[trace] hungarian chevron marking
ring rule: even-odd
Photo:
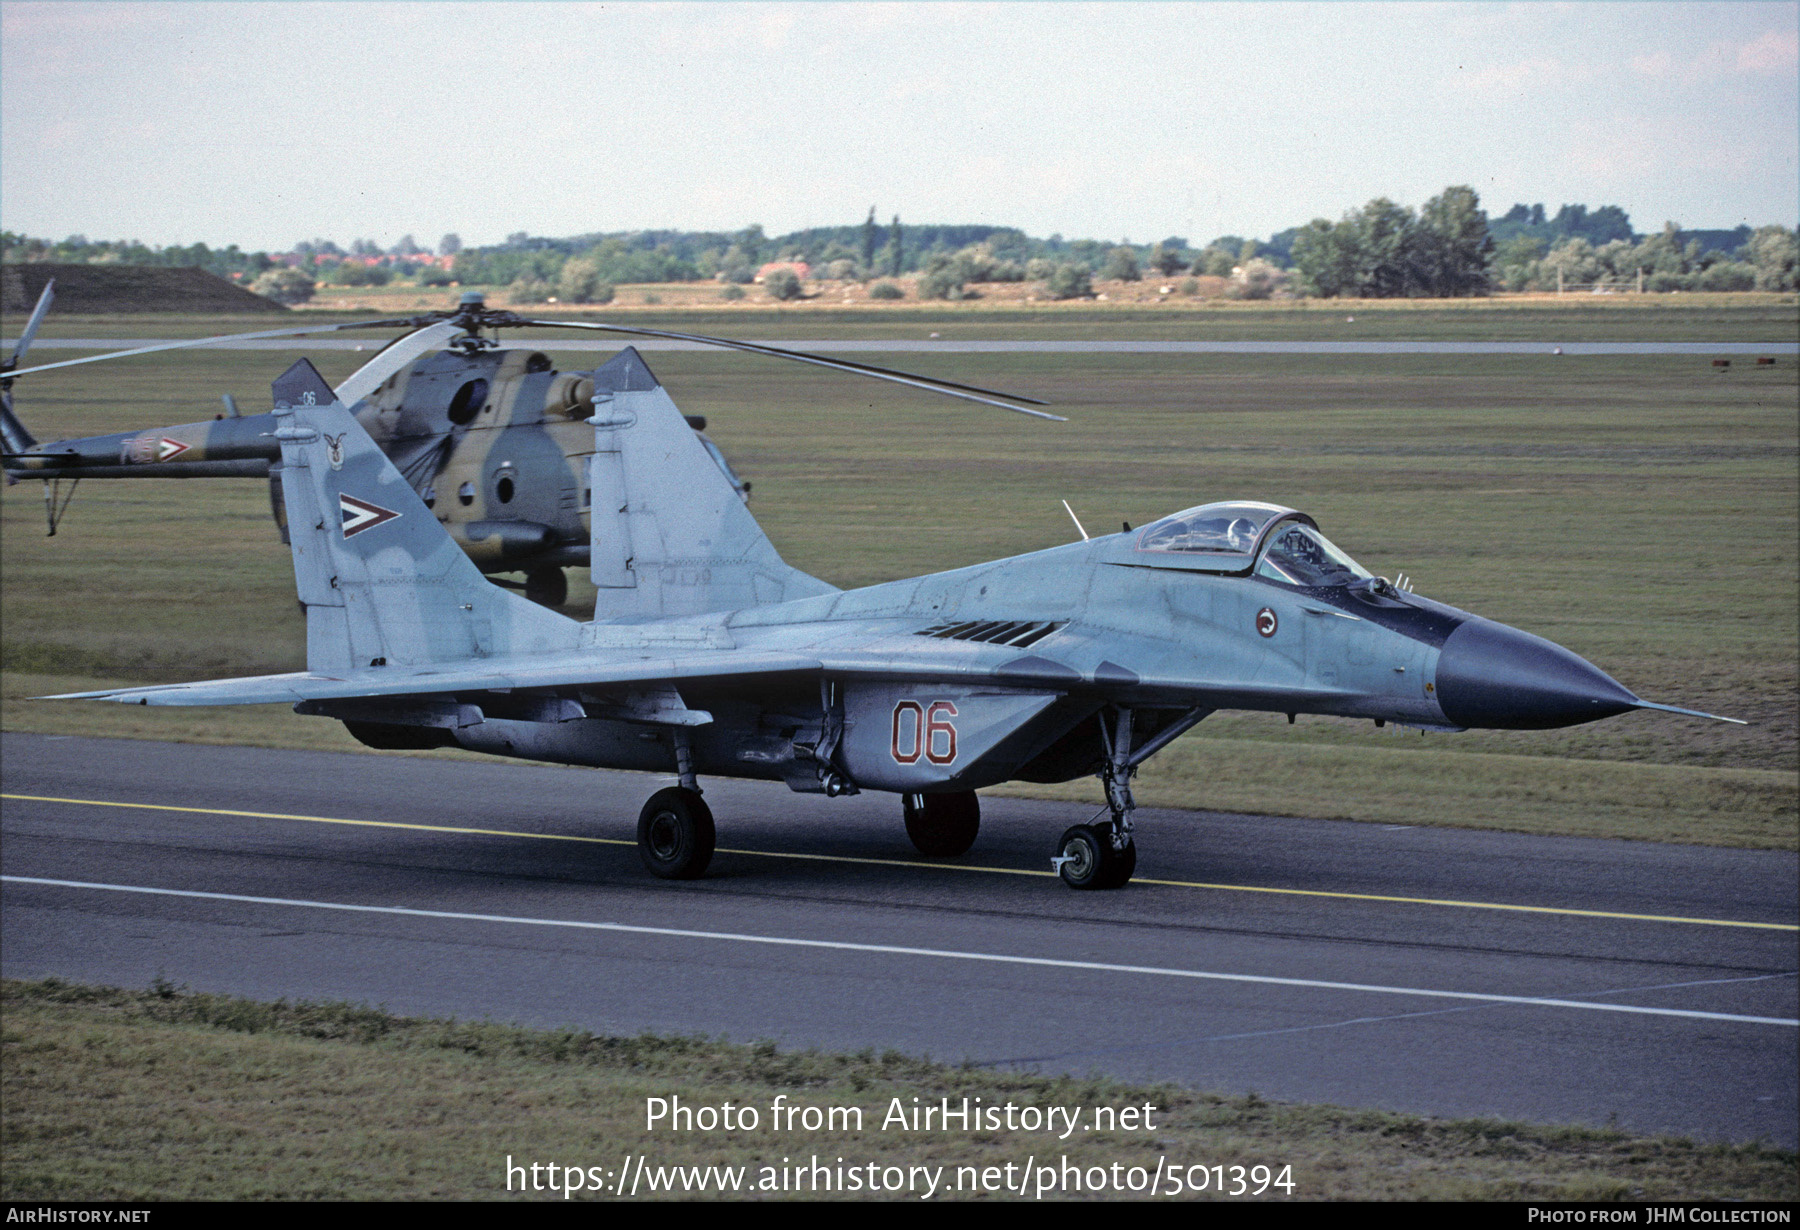
[[[403,514],[341,492],[339,500],[342,519],[341,528],[343,537],[347,539],[365,530],[397,518]]]

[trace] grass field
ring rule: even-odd
[[[791,563],[844,587],[947,568],[1064,542],[1072,531],[1058,501],[1066,497],[1092,529],[1111,529],[1206,500],[1248,496],[1309,510],[1333,539],[1377,573],[1407,572],[1422,593],[1544,635],[1581,653],[1647,698],[1751,719],[1745,728],[1643,712],[1563,732],[1401,736],[1338,720],[1216,715],[1145,769],[1143,801],[1166,805],[1794,848],[1800,765],[1797,749],[1797,388],[1795,362],[1715,369],[1706,357],[1085,355],[903,355],[894,361],[910,369],[1044,397],[1072,421],[1053,425],[843,377],[730,355],[670,352],[651,360],[683,411],[708,415],[711,432],[757,489],[753,509]],[[285,715],[21,703],[42,690],[292,669],[304,661],[290,565],[268,519],[266,490],[254,481],[84,483],[59,536],[45,539],[39,483],[8,488],[1,508],[4,728],[345,747],[336,725]],[[223,391],[258,407],[282,355],[191,351],[53,373],[19,385],[19,411],[42,439],[208,418]],[[1356,329],[1373,336],[1776,340],[1799,332],[1791,302],[1696,308],[1662,297],[1641,305],[1356,307]],[[1187,312],[986,313],[916,308],[919,324],[965,323],[968,335],[1156,336],[1151,318],[1195,336],[1317,336],[1343,319],[1313,307],[1234,307]],[[775,337],[799,319],[766,311],[737,317],[667,313],[671,327]],[[819,311],[804,317],[807,336],[892,331],[895,319]],[[140,319],[55,321],[64,335],[149,335]],[[315,361],[335,381],[367,356],[321,351]],[[217,320],[178,322],[187,329],[244,327]]]
[[[671,288],[630,287],[613,304],[586,308],[530,304],[516,308],[523,316],[588,320],[619,319],[631,325],[739,337],[875,338],[920,337],[1011,339],[1405,340],[1540,341],[1550,345],[1571,341],[1792,342],[1800,332],[1800,296],[1785,294],[1509,297],[1460,300],[1300,300],[1277,303],[1195,301],[1177,297],[1151,306],[1080,300],[1052,303],[929,302],[867,303],[847,307],[824,298],[790,305],[759,301],[644,304],[644,295]],[[453,308],[462,291],[380,287],[331,297],[345,308],[316,305],[263,317],[130,314],[47,319],[41,337],[190,337],[327,323]],[[495,307],[505,306],[503,288],[475,288]],[[24,322],[8,319],[8,336]]]
[[[1794,1200],[1795,1154],[1763,1145],[1711,1145],[1604,1130],[1480,1120],[1433,1120],[1378,1111],[1272,1104],[1260,1098],[934,1063],[889,1052],[845,1055],[670,1037],[603,1038],[572,1030],[543,1032],[478,1022],[407,1019],[352,1005],[270,1005],[161,987],[136,993],[48,982],[0,985],[5,1025],[0,1061],[0,1198],[12,1200],[493,1199],[506,1195],[506,1159],[618,1171],[630,1155],[660,1167],[746,1167],[747,1197],[783,1164],[842,1160],[852,1167],[940,1167],[948,1185],[964,1167],[971,1187],[986,1167],[1114,1168],[1127,1182],[1184,1167],[1220,1167],[1229,1197],[1238,1165],[1248,1181],[1287,1178],[1292,1188],[1269,1187],[1260,1198],[1395,1200]],[[913,1098],[1037,1108],[1153,1107],[1149,1129],[1070,1133],[882,1129],[893,1099],[910,1108]],[[689,1104],[759,1108],[757,1129],[707,1132],[646,1131],[647,1099],[677,1092]],[[803,1107],[861,1109],[863,1123],[774,1131],[769,1109],[778,1094]],[[1210,1173],[1202,1198],[1220,1198]]]

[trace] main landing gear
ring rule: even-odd
[[[712,813],[704,801],[694,772],[690,741],[685,730],[677,729],[674,740],[680,785],[657,791],[646,803],[640,813],[637,836],[640,857],[648,871],[662,879],[696,879],[704,873],[715,850],[716,833]]]
[[[666,879],[694,879],[703,874],[715,849],[715,826],[710,810],[697,791],[678,786],[664,789],[651,796],[640,813],[637,838],[640,856],[646,868],[655,876]]]
[[[903,812],[907,834],[921,854],[936,858],[958,857],[971,849],[979,830],[979,799],[973,791],[951,793],[925,794],[910,793],[903,796]]]

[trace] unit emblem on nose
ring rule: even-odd
[[[1278,627],[1278,620],[1275,612],[1270,608],[1264,607],[1257,613],[1255,621],[1256,629],[1262,637],[1267,638],[1274,636]]]

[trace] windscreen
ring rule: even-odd
[[[1255,572],[1259,576],[1289,584],[1310,587],[1344,585],[1372,575],[1315,529],[1299,522],[1277,527]]]

